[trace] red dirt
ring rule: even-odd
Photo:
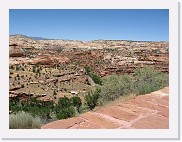
[[[170,88],[166,87],[158,91],[153,92],[149,94],[143,95],[138,96],[133,99],[129,100],[124,103],[120,104],[120,103],[115,104],[112,106],[101,107],[100,109],[82,114],[80,116],[64,120],[61,120],[50,123],[43,126],[42,129],[168,129],[169,127],[169,89]]]

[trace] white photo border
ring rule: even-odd
[[[0,0],[0,29],[0,64],[1,68],[0,73],[0,119],[0,134],[3,139],[26,138],[40,138],[47,139],[45,138],[58,139],[60,138],[65,139],[78,139],[83,138],[85,139],[91,138],[99,139],[97,138],[112,139],[179,139],[179,102],[178,100],[179,96],[178,92],[179,84],[178,74],[179,69],[178,52],[178,0],[13,0]],[[65,130],[65,129],[24,129],[9,129],[9,10],[12,9],[169,9],[169,81],[169,129],[86,129],[82,130],[78,129]]]

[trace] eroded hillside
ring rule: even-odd
[[[98,40],[85,42],[81,41],[67,40],[34,40],[31,38],[21,35],[10,36],[9,49],[9,57],[10,55],[9,64],[10,73],[9,76],[9,93],[11,109],[17,111],[20,109],[24,110],[28,110],[28,107],[31,107],[33,112],[37,112],[38,108],[45,107],[46,105],[52,108],[54,103],[59,105],[59,99],[65,96],[69,98],[77,96],[81,99],[81,104],[85,104],[85,94],[87,94],[99,86],[104,86],[102,83],[103,78],[114,75],[118,76],[118,81],[122,81],[122,75],[132,75],[126,77],[126,84],[130,81],[136,87],[141,80],[133,76],[133,74],[137,68],[151,67],[158,71],[153,74],[156,77],[149,76],[142,78],[144,81],[153,82],[158,82],[152,86],[152,90],[149,86],[147,91],[154,90],[158,87],[162,86],[163,88],[167,83],[167,77],[169,69],[169,42],[153,42],[137,41],[115,40]],[[46,113],[46,119],[52,119],[56,116],[49,111],[42,112],[40,108],[41,115]],[[111,97],[112,100],[117,98],[120,92],[115,97]],[[35,104],[39,105],[34,108]],[[109,89],[106,85],[105,89]],[[28,101],[29,106],[26,107]],[[132,85],[127,85],[132,88]],[[161,72],[166,74],[160,74]],[[118,86],[116,84],[112,86]],[[113,77],[117,79],[116,76]]]

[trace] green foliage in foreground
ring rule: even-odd
[[[82,104],[81,101],[80,97],[78,97],[76,96],[69,99],[69,98],[65,96],[61,98],[60,98],[57,105],[55,107],[55,111],[57,119],[64,119],[69,118],[75,116],[77,110],[78,113],[79,111],[79,109]]]
[[[42,125],[41,123],[41,119],[37,117],[33,117],[31,114],[24,112],[19,112],[16,114],[10,114],[9,119],[9,128],[12,129],[40,129],[41,125]]]
[[[92,91],[88,93],[85,97],[86,104],[87,104],[90,110],[93,110],[97,104],[97,103],[99,96],[101,90],[97,88],[94,92]]]
[[[57,119],[64,119],[75,116],[77,112],[78,113],[88,110],[92,110],[98,105],[102,105],[107,103],[108,102],[113,101],[122,96],[126,96],[132,94],[144,94],[152,92],[160,89],[166,86],[168,86],[168,74],[163,73],[152,68],[146,67],[144,68],[139,68],[135,70],[134,74],[118,76],[116,75],[112,75],[102,78],[100,84],[103,84],[99,86],[93,91],[87,92],[89,93],[85,95],[85,101],[84,106],[82,103],[80,97],[76,96],[75,96],[71,98],[63,97],[59,99],[58,104],[49,103],[49,102],[43,105],[42,106],[42,102],[36,99],[33,99],[27,102],[22,102],[19,100],[10,100],[10,102],[9,107],[11,112],[19,114],[17,112],[22,111],[30,113],[34,117],[38,116],[42,119],[46,119],[47,120],[51,118],[51,114],[55,115]],[[11,128],[15,128],[16,129],[13,122],[16,122],[15,119],[18,115],[10,115],[14,121],[11,122]],[[91,71],[89,67],[86,71],[91,75]],[[19,122],[16,123],[19,124]]]
[[[17,113],[17,112],[22,111],[27,112],[33,115],[34,116],[38,116],[42,119],[48,119],[50,118],[50,114],[53,110],[54,106],[53,103],[49,102],[46,102],[45,105],[42,105],[42,101],[40,101],[35,98],[27,102],[22,101],[18,100],[10,100],[9,105],[10,112],[11,111]]]
[[[101,91],[98,100],[98,104],[101,105],[106,103],[110,101],[112,101],[122,96],[132,93],[136,93],[137,91],[135,85],[134,79],[133,76],[129,75],[120,76],[114,75],[113,75],[103,78],[103,86],[99,87],[101,88]]]
[[[69,118],[75,116],[75,111],[74,107],[71,106],[71,107],[66,108],[62,108],[57,111],[56,115],[57,119],[64,119]]]
[[[67,108],[71,106],[71,103],[69,98],[65,96],[63,97],[61,97],[58,102],[58,106],[61,108]]]
[[[136,87],[138,91],[139,94],[146,94],[160,89],[164,87],[169,85],[169,79],[168,74],[163,73],[150,67],[146,67],[144,68],[139,68],[135,70],[134,74]]]
[[[80,97],[76,96],[73,97],[69,99],[68,97],[61,97],[58,102],[58,104],[54,104],[50,102],[46,102],[45,106],[44,103],[34,98],[27,102],[24,102],[17,99],[18,100],[11,100],[9,106],[10,111],[18,114],[20,110],[21,111],[27,112],[29,113],[33,116],[39,116],[43,122],[43,120],[45,121],[51,119],[51,114],[55,114],[58,120],[59,119],[64,119],[75,116],[76,112],[80,112],[80,110],[79,110],[82,104]]]
[[[70,101],[72,105],[73,106],[77,108],[78,112],[80,112],[80,108],[82,105],[82,103],[80,98],[81,97],[75,96],[71,98],[70,97]]]
[[[146,94],[160,89],[166,86],[168,86],[168,74],[163,73],[150,67],[146,67],[144,68],[140,68],[136,69],[133,75],[124,75],[120,76],[114,75],[107,76],[102,79],[102,86],[99,87],[100,91],[101,90],[98,96],[99,96],[97,102],[98,105],[102,105],[106,103],[114,100],[120,97],[121,96],[125,96],[131,94]],[[93,106],[92,109],[94,108]]]

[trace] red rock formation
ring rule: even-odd
[[[54,60],[49,57],[40,57],[42,58],[37,58],[33,60],[33,64],[44,65],[53,65],[54,64]]]
[[[17,46],[19,45],[14,44],[12,45],[10,45],[9,48],[9,56],[12,57],[25,57],[25,54],[21,47]]]

